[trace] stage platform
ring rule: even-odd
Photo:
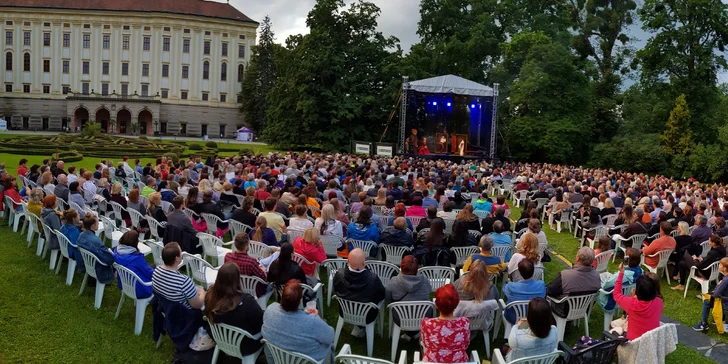
[[[430,160],[446,160],[457,163],[463,163],[463,161],[470,161],[483,160],[490,161],[490,158],[486,158],[485,156],[475,154],[467,155],[462,156],[454,154],[410,154],[404,153],[403,156],[407,157],[420,158]]]

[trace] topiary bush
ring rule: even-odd
[[[143,140],[147,140],[149,139],[145,136],[139,136],[138,139]]]
[[[202,150],[202,146],[198,144],[191,144],[189,147],[190,150]]]
[[[166,153],[162,155],[167,158],[170,159],[175,163],[178,163],[179,159],[179,158],[178,154],[174,153]]]
[[[248,148],[243,148],[239,150],[239,154],[242,155],[254,155],[254,151],[252,149]]]
[[[206,147],[211,148],[217,148],[217,143],[213,141],[207,141],[205,144]]]

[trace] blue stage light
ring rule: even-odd
[[[437,106],[437,102],[436,101],[432,103],[433,106]]]
[[[450,101],[449,103],[448,101],[447,106],[450,107],[451,105]]]
[[[477,106],[475,104],[471,104],[471,108],[475,108]]]

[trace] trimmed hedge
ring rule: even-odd
[[[212,141],[207,141],[205,144],[206,147],[211,148],[217,148],[218,146],[216,142]]]

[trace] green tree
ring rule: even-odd
[[[384,36],[376,30],[380,9],[374,4],[363,1],[354,2],[345,9],[343,0],[319,0],[307,17],[310,34],[291,36],[287,41],[287,52],[280,59],[276,56],[277,81],[267,98],[268,106],[264,135],[268,141],[279,147],[314,147],[331,150],[340,150],[348,147],[350,139],[374,139],[382,130],[388,114],[390,105],[383,101],[388,85],[400,75],[391,74],[391,65],[398,62],[401,55],[396,38]]]
[[[690,126],[690,112],[687,104],[685,94],[679,96],[675,101],[675,105],[665,126],[665,129],[661,137],[661,144],[666,153],[674,154],[686,155],[690,149],[693,143],[692,138],[692,132]]]
[[[257,46],[253,47],[250,64],[245,72],[240,94],[242,99],[240,110],[244,115],[247,121],[256,132],[261,133],[264,131],[266,123],[267,100],[266,99],[268,94],[275,84],[276,74],[274,58],[277,46],[274,42],[274,36],[271,19],[267,16],[262,21],[259,43]]]

